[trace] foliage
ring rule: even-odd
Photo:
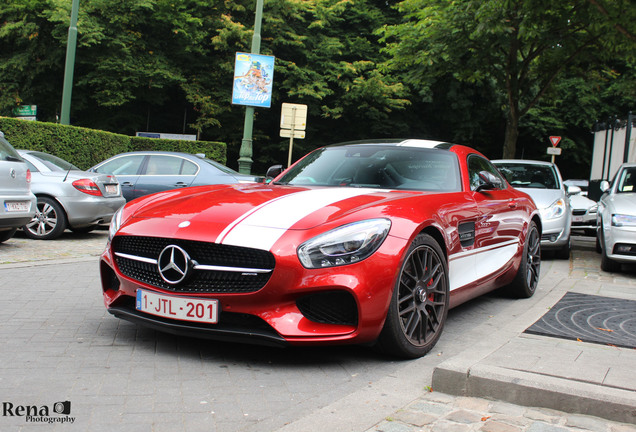
[[[563,146],[575,154],[576,166],[583,167],[589,154],[589,130],[594,120],[624,114],[633,107],[635,93],[636,11],[631,0],[572,0],[548,3],[533,0],[265,0],[260,52],[276,56],[272,108],[256,110],[254,129],[254,171],[263,172],[269,164],[286,162],[289,140],[279,137],[280,107],[285,102],[308,104],[307,139],[294,141],[294,160],[315,147],[338,141],[374,137],[416,137],[454,141],[473,145],[492,157],[507,155],[542,157],[548,134],[564,135]],[[227,142],[228,163],[235,169],[243,131],[244,107],[230,105],[235,52],[250,52],[255,0],[81,0],[71,116],[73,125],[130,135],[142,131],[196,134],[202,140]],[[12,108],[21,104],[37,104],[39,120],[56,122],[60,106],[71,0],[4,0],[0,6],[0,115],[11,115]]]
[[[0,129],[8,140],[15,148],[41,151],[56,155],[83,169],[87,169],[101,161],[119,153],[138,150],[156,150],[179,151],[190,153],[204,153],[209,158],[225,163],[225,144],[216,142],[154,139],[133,137],[80,127],[61,125],[53,123],[27,121],[0,117]]]

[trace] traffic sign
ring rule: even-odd
[[[281,111],[281,122],[280,127],[284,129],[306,130],[307,111],[308,107],[304,104],[299,104],[283,103]]]
[[[551,144],[552,142],[553,147],[556,147],[559,143],[561,139],[561,137],[559,136],[551,136],[549,137]]]
[[[281,129],[280,132],[280,137],[293,138],[304,139],[305,137],[305,131],[301,130],[296,130],[292,131],[291,129]]]

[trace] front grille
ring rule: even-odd
[[[259,290],[266,284],[271,275],[271,271],[264,273],[212,270],[190,269],[191,276],[177,284],[169,284],[161,278],[157,264],[143,260],[157,260],[166,246],[175,245],[185,250],[197,265],[252,269],[274,270],[275,260],[271,252],[255,249],[204,242],[163,238],[127,236],[117,236],[113,239],[112,246],[118,268],[125,276],[149,285],[175,292],[186,293],[247,293]],[[133,258],[117,255],[124,254]]]
[[[358,319],[357,306],[355,300],[349,293],[342,291],[331,291],[333,292],[316,293],[302,297],[297,300],[297,306],[303,315],[308,319],[315,322],[328,324],[351,325],[357,325]]]
[[[583,209],[575,209],[571,211],[574,216],[582,216],[586,214],[587,212],[587,210]]]

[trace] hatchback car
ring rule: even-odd
[[[279,346],[357,343],[373,343],[390,354],[411,358],[426,354],[440,337],[449,308],[504,285],[512,295],[523,298],[533,296],[539,280],[541,223],[538,210],[528,195],[509,186],[496,169],[482,154],[468,147],[433,141],[410,140],[348,143],[315,150],[268,183],[203,186],[162,192],[130,202],[111,221],[108,245],[100,264],[104,302],[111,315],[168,332],[224,340],[240,340]]]
[[[602,253],[601,270],[613,272],[620,271],[622,263],[636,263],[636,163],[622,164],[610,185],[607,181],[601,182],[600,186],[603,193],[598,205],[597,251]]]
[[[108,224],[116,211],[125,204],[118,181],[114,176],[87,172],[56,156],[37,151],[25,150],[17,150],[32,171],[32,189],[37,197],[37,211],[33,218],[23,226],[24,233],[28,238],[47,240],[58,238],[68,228],[75,232],[89,232],[101,224]]]
[[[31,173],[27,165],[17,152],[5,138],[4,134],[0,131],[0,244],[12,237],[17,229],[32,219],[36,208],[36,198],[30,189]]]
[[[115,175],[120,181],[123,194],[127,201],[149,194],[171,189],[212,184],[251,183],[259,181],[258,177],[241,174],[217,162],[207,158],[203,155],[194,155],[186,153],[172,152],[146,151],[138,152],[123,153],[112,157],[89,169],[89,171]]]

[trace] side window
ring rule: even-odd
[[[181,171],[181,167],[183,159],[179,157],[175,157],[166,155],[153,155],[149,158],[145,175],[179,175]]]
[[[96,168],[95,172],[117,175],[134,175],[138,174],[140,166],[145,156],[146,155],[132,155],[128,156],[122,156],[105,163],[97,168]]]
[[[198,171],[198,167],[196,164],[189,161],[185,159],[183,159],[182,163],[181,174],[184,175],[195,175]]]
[[[468,170],[470,181],[471,190],[473,191],[486,182],[479,176],[480,171],[485,171],[500,179],[504,186],[506,182],[496,168],[486,159],[477,155],[470,155],[468,158]]]

